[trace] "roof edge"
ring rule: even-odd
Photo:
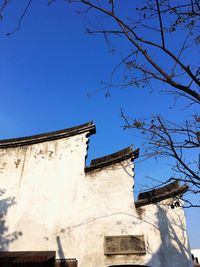
[[[30,136],[15,138],[0,140],[0,149],[4,148],[8,148],[28,145],[35,144],[48,141],[55,140],[67,137],[70,137],[79,134],[87,132],[90,132],[87,134],[91,135],[96,133],[96,128],[92,121],[78,126],[67,128],[61,130],[39,134],[34,135]]]
[[[90,164],[90,166],[86,166],[85,168],[85,172],[92,171],[98,169],[103,168],[112,164],[114,164],[130,158],[133,160],[134,159],[139,157],[139,148],[138,148],[134,150],[132,149],[132,145],[124,149],[108,155],[98,158],[92,160]]]
[[[175,182],[174,182],[162,187],[161,187],[157,189],[142,193],[140,194],[144,196],[139,196],[138,200],[135,203],[136,208],[137,208],[151,204],[154,204],[167,199],[174,197],[181,196],[188,190],[188,186],[186,185],[184,185],[180,186],[179,183]],[[158,192],[160,193],[157,193]]]

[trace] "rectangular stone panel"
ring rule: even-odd
[[[142,235],[122,235],[120,236],[105,236],[104,239],[104,254],[107,255],[111,255],[116,254],[114,255],[131,254],[146,254],[144,236]]]

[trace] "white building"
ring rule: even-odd
[[[175,183],[157,190],[140,194],[139,199],[134,203],[132,188],[134,184],[133,160],[138,157],[138,149],[134,150],[130,147],[108,156],[93,160],[90,166],[85,166],[89,136],[95,133],[95,127],[91,122],[83,125],[50,133],[21,138],[0,141],[0,180],[1,186],[0,197],[1,242],[0,249],[9,253],[0,253],[0,261],[6,257],[15,258],[20,262],[21,255],[27,263],[30,256],[34,262],[32,251],[41,258],[49,251],[55,251],[57,259],[76,258],[79,267],[133,266],[172,267],[192,267],[186,227],[184,211],[181,207],[176,207],[180,196],[188,189],[184,186],[180,186]],[[27,254],[19,254],[24,250]]]
[[[191,251],[194,264],[195,267],[200,267],[200,249],[192,249]]]

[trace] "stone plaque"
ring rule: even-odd
[[[120,236],[105,236],[104,239],[104,254],[107,255],[112,255],[114,254],[118,255],[123,254],[146,254],[144,236],[142,235],[122,235]]]

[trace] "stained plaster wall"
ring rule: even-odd
[[[171,209],[170,204],[173,200],[169,199],[156,204],[152,204],[136,209],[133,203],[133,196],[132,192],[133,180],[132,181],[133,174],[131,169],[132,165],[130,160],[129,160],[86,174],[89,179],[90,183],[96,190],[97,195],[102,194],[102,201],[94,196],[98,202],[98,207],[97,211],[104,213],[103,222],[96,220],[94,224],[90,224],[90,229],[93,229],[96,240],[99,240],[90,255],[97,255],[99,251],[103,251],[102,241],[98,236],[98,232],[94,230],[98,227],[104,236],[108,235],[112,236],[119,235],[144,235],[146,246],[146,255],[120,255],[104,256],[97,266],[108,266],[122,264],[138,264],[156,267],[193,267],[190,252],[186,228],[185,214],[182,208]]]
[[[146,248],[147,252],[145,261],[148,266],[155,266],[159,267],[164,266],[168,267],[172,266],[177,267],[193,267],[187,233],[185,217],[184,210],[180,207],[174,208],[176,209],[171,209],[170,204],[174,199],[168,199],[155,204],[151,204],[144,207],[139,208],[138,211],[141,217],[142,228],[145,229],[146,244]]]
[[[0,248],[7,251],[28,250],[56,250],[58,258],[77,258],[80,267],[103,267],[118,264],[145,264],[156,267],[170,267],[175,266],[188,267],[192,266],[190,260],[184,213],[182,209],[170,210],[167,205],[149,205],[138,210],[134,207],[132,187],[133,183],[133,166],[130,159],[106,167],[85,173],[84,171],[87,146],[86,132],[75,136],[47,142],[14,148],[0,149],[0,181],[3,192],[1,196],[0,204],[2,213],[1,220],[1,241],[5,243]],[[138,235],[144,234],[148,252],[144,256],[134,255],[125,255],[105,256],[103,244],[104,236],[115,235]]]
[[[198,259],[198,263],[200,263],[200,249],[192,249],[191,252],[194,256],[195,257]]]
[[[0,178],[1,186],[4,192],[2,201],[8,199],[13,199],[14,203],[10,205],[4,217],[6,223],[4,236],[9,235],[16,240],[8,242],[7,249],[12,250],[58,250],[59,236],[65,233],[68,227],[76,224],[82,222],[81,201],[79,192],[84,179],[84,173],[86,150],[86,141],[87,143],[86,133],[77,136],[25,146],[0,150],[1,172]],[[66,257],[75,257],[73,250],[74,243],[79,243],[79,236],[73,236],[74,240],[69,239],[65,249]],[[21,235],[16,236],[12,235],[17,231],[20,231]]]

